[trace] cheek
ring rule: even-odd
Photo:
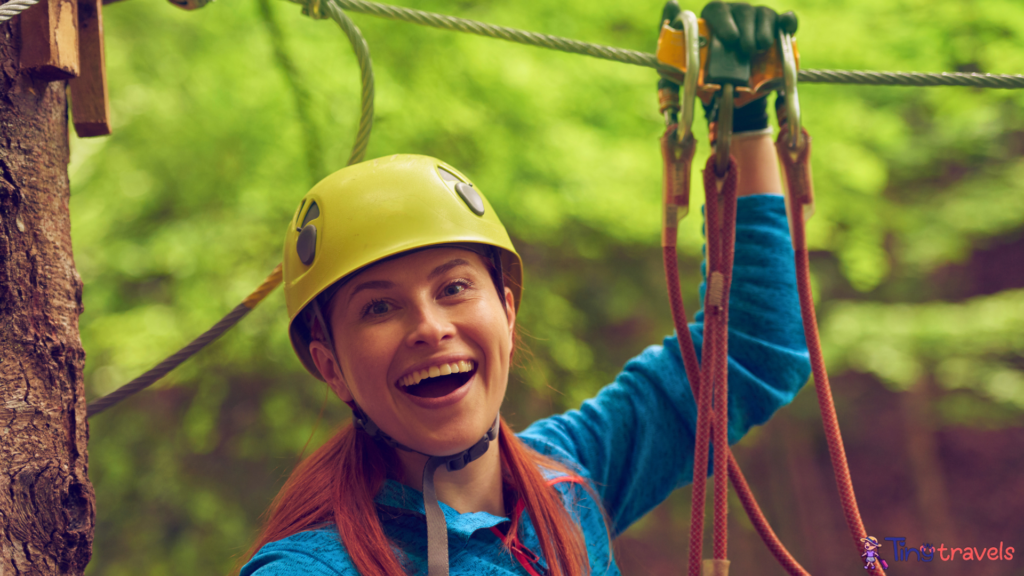
[[[394,355],[394,338],[385,330],[368,329],[359,331],[349,331],[344,341],[339,345],[341,356],[340,360],[348,378],[348,385],[362,396],[374,393],[381,381],[386,380],[389,365]]]

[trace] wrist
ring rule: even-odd
[[[767,97],[763,97],[750,102],[739,108],[735,108],[733,114],[733,134],[739,134],[750,132],[758,132],[763,130],[769,126],[769,120],[767,110]]]
[[[778,164],[771,128],[757,131],[733,134],[730,144],[730,153],[736,160],[738,169],[737,196],[741,197],[760,194],[782,194],[781,175]]]

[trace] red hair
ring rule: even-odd
[[[389,576],[404,573],[379,520],[374,499],[387,477],[398,477],[401,465],[393,449],[383,447],[348,423],[296,468],[274,500],[257,540],[243,559],[248,561],[263,545],[333,521],[351,559],[362,576]],[[540,468],[573,475],[566,466],[533,450],[524,444],[501,419],[498,446],[501,454],[503,482],[527,511],[534,526],[551,576],[584,576],[589,574],[589,559],[582,531],[566,509],[561,496],[542,476]],[[519,517],[515,517],[504,544],[507,550],[516,535]]]

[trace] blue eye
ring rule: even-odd
[[[383,315],[390,311],[390,304],[383,300],[373,300],[363,309],[363,316],[374,315]]]
[[[443,290],[443,296],[455,296],[465,291],[472,284],[466,280],[459,280],[447,285]]]

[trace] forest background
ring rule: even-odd
[[[855,483],[868,533],[950,546],[1015,545],[1024,559],[1024,293],[1024,91],[802,84],[804,124],[812,135],[818,211],[808,227],[821,330]],[[106,59],[114,126],[111,137],[71,140],[71,210],[75,260],[85,284],[81,330],[89,398],[108,393],[188,342],[235,306],[280,262],[284,229],[306,189],[347,161],[359,115],[359,71],[347,39],[332,21],[312,21],[294,4],[272,0],[220,1],[192,13],[157,0],[126,0],[105,7]],[[376,115],[367,158],[408,151],[441,157],[470,176],[496,207],[526,263],[525,292],[520,319],[531,352],[515,370],[503,413],[516,427],[577,405],[613,379],[624,362],[672,331],[660,264],[660,119],[651,70],[351,13],[369,43],[377,82]],[[90,421],[90,473],[98,498],[92,575],[226,574],[252,540],[259,519],[301,452],[321,443],[350,413],[301,367],[288,344],[283,296],[279,289],[227,335],[149,390]],[[1024,73],[1024,6],[1018,0],[796,0],[770,7],[797,11],[802,68]],[[736,447],[738,457],[777,532],[812,573],[862,573],[842,520],[811,385],[793,403]],[[661,0],[483,1],[404,0],[405,6],[648,52],[654,49]],[[685,560],[690,494],[683,488],[618,540],[619,561],[626,575],[679,574]],[[783,574],[763,549],[737,502],[730,515],[734,571]],[[691,314],[698,309],[701,189],[695,179],[694,205],[680,235],[686,305]],[[1024,574],[1024,560],[975,563],[895,563],[887,546],[881,553],[904,574]],[[708,153],[704,124],[698,115],[699,166]]]

